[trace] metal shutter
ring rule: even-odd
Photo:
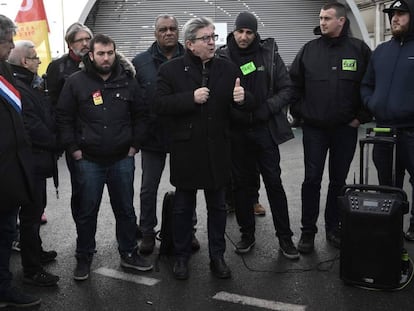
[[[303,44],[314,38],[313,28],[319,24],[319,12],[325,1],[311,0],[277,0],[245,1],[235,0],[231,1],[219,0],[214,1],[204,0],[189,0],[185,1],[159,0],[133,1],[129,0],[97,0],[87,18],[85,24],[92,29],[94,33],[104,33],[109,35],[116,41],[117,49],[130,59],[140,52],[145,51],[154,40],[154,18],[161,13],[174,14],[180,23],[180,30],[186,21],[195,16],[206,16],[212,18],[216,23],[228,23],[228,31],[231,31],[237,14],[243,11],[250,11],[258,17],[259,25],[258,31],[262,38],[271,37],[275,38],[279,46],[280,53],[286,64],[290,64]]]

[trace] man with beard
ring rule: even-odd
[[[255,96],[258,106],[252,113],[243,113],[233,109],[231,123],[232,174],[233,179],[235,210],[238,223],[240,227],[241,239],[236,245],[236,253],[241,254],[249,252],[255,244],[255,222],[253,204],[257,194],[257,188],[258,170],[262,176],[272,213],[274,225],[282,254],[289,259],[299,259],[299,254],[293,243],[289,220],[287,198],[281,181],[280,156],[278,145],[293,137],[291,129],[285,120],[285,129],[281,131],[283,125],[277,120],[277,116],[282,114],[292,95],[292,87],[288,72],[285,65],[278,52],[277,45],[272,37],[262,41],[257,30],[257,18],[249,12],[242,12],[236,18],[234,31],[227,36],[227,46],[218,51],[218,54],[230,59],[239,68],[242,84]],[[284,132],[289,133],[285,137]]]
[[[396,0],[389,7],[382,11],[388,14],[393,37],[388,41],[379,45],[374,51],[366,73],[362,82],[361,91],[363,102],[373,114],[379,127],[388,127],[397,129],[396,159],[397,169],[395,181],[397,187],[403,188],[405,169],[410,174],[410,182],[413,186],[414,170],[414,102],[413,84],[414,76],[414,17],[414,0]],[[382,145],[375,145],[373,151],[375,165],[378,171],[379,182],[383,185],[392,185],[392,146]],[[409,228],[405,235],[407,240],[414,241],[414,209],[412,208]]]
[[[296,102],[300,103],[300,112],[304,122],[302,127],[303,133],[303,140],[305,175],[301,190],[302,208],[302,232],[298,247],[300,253],[311,253],[314,249],[314,239],[317,232],[317,220],[319,216],[321,183],[327,156],[329,150],[329,182],[325,212],[325,230],[327,242],[336,248],[340,248],[340,235],[339,231],[340,215],[337,198],[346,180],[356,147],[359,124],[372,120],[370,116],[363,108],[359,92],[360,84],[369,61],[371,50],[364,42],[348,35],[349,21],[346,16],[346,7],[337,1],[324,4],[319,13],[320,25],[316,32],[322,35],[318,38],[310,41],[302,47],[291,66],[290,73],[296,92],[297,98]]]
[[[91,30],[86,26],[77,22],[68,27],[65,36],[65,40],[69,49],[69,53],[64,55],[58,59],[51,62],[47,69],[47,73],[46,84],[48,92],[53,108],[56,107],[60,93],[67,78],[75,72],[79,71],[82,57],[88,53],[89,49],[89,43],[93,35]],[[73,160],[71,156],[65,153],[67,166],[70,173],[72,193],[71,194],[71,209],[76,208],[78,200],[77,199],[77,191],[74,185],[75,173]]]
[[[164,169],[166,158],[170,145],[170,138],[169,117],[158,116],[154,111],[153,103],[154,99],[158,68],[162,63],[180,56],[184,55],[184,47],[178,42],[179,32],[177,19],[174,16],[166,14],[161,14],[155,18],[155,30],[154,32],[156,40],[147,50],[137,55],[132,61],[137,72],[136,78],[141,88],[147,110],[150,116],[148,138],[141,148],[142,170],[142,176],[140,198],[140,228],[143,237],[140,246],[140,252],[144,254],[148,254],[152,253],[155,245],[155,233],[154,229],[157,224],[156,210],[157,200],[157,193],[162,173]],[[196,252],[201,246],[195,236],[196,213],[193,214],[193,222],[192,250]]]
[[[142,137],[142,105],[139,85],[135,79],[135,71],[131,63],[124,61],[120,63],[120,56],[116,54],[115,42],[108,36],[100,34],[91,39],[89,53],[83,57],[84,68],[68,78],[62,90],[57,107],[57,123],[62,143],[66,151],[74,160],[75,186],[79,193],[79,204],[71,209],[77,231],[77,241],[76,254],[77,264],[74,274],[74,279],[80,281],[87,279],[96,245],[95,238],[98,212],[105,184],[106,184],[116,221],[116,235],[121,261],[121,266],[147,272],[153,266],[139,255],[136,243],[136,217],[133,205],[134,160],[134,156],[139,150]]]

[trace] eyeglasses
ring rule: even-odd
[[[84,41],[88,43],[91,39],[92,38],[88,37],[86,38],[80,38],[76,40],[73,41],[73,43],[77,43],[84,42]]]
[[[177,27],[161,27],[163,28],[158,28],[157,30],[162,33],[166,33],[168,30],[172,32],[176,32],[177,31]]]
[[[26,59],[35,60],[39,61],[41,59],[37,56],[33,56],[35,57],[25,57]]]
[[[207,35],[200,37],[192,39],[195,40],[201,40],[206,43],[210,42],[211,38],[213,41],[217,41],[219,36],[218,34],[213,34],[211,35]]]

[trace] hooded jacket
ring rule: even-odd
[[[366,73],[362,82],[361,91],[361,95],[364,103],[373,114],[379,126],[389,127],[410,128],[414,128],[414,86],[413,88],[414,75],[414,0],[405,0],[410,10],[410,23],[408,33],[403,38],[394,37],[390,40],[379,45],[374,51]]]
[[[348,36],[349,24],[347,19],[339,37],[333,38],[322,36],[305,44],[294,59],[290,69],[290,75],[296,90],[295,101],[299,103],[299,111],[304,120],[305,124],[322,128],[327,128],[347,124],[356,118],[362,123],[369,122],[371,118],[368,112],[363,109],[359,91],[361,82],[370,58],[371,50],[363,41]],[[319,34],[317,27],[314,34]]]
[[[81,150],[85,159],[101,163],[110,163],[121,159],[127,156],[128,151],[131,146],[139,150],[141,141],[144,136],[143,106],[139,87],[135,77],[135,71],[131,63],[117,53],[111,76],[105,81],[98,75],[88,55],[83,58],[84,68],[67,79],[60,95],[57,107],[57,123],[62,145],[65,146],[67,152],[71,154],[77,150]]]
[[[148,136],[145,142],[143,142],[142,149],[145,150],[165,152],[169,152],[170,140],[170,118],[168,117],[157,115],[154,110],[154,101],[158,68],[163,63],[168,61],[161,51],[156,41],[147,50],[137,55],[132,61],[133,64],[137,73],[136,78],[141,88],[143,98],[146,109],[149,115],[148,126]],[[178,42],[176,53],[173,57],[174,58],[184,55],[184,47]]]

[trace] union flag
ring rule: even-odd
[[[16,24],[18,28],[14,40],[29,40],[34,43],[37,53],[42,63],[40,65],[38,74],[41,75],[46,72],[47,67],[51,60],[51,56],[49,40],[49,28],[46,14],[43,2],[43,0],[23,0],[19,10],[15,19]]]

